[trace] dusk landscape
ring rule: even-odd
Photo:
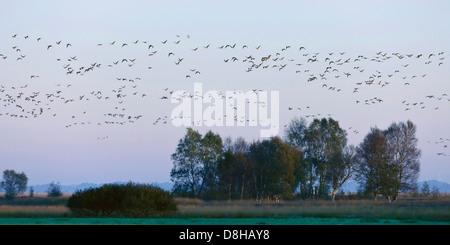
[[[183,228],[198,225],[250,226],[256,228],[243,237],[255,240],[269,240],[269,234],[259,230],[261,225],[279,226],[354,225],[361,226],[448,225],[450,221],[450,68],[449,2],[392,1],[144,1],[33,1],[20,0],[0,2],[0,90],[0,225],[52,224],[89,225],[95,224],[184,226],[180,231],[172,229],[178,240],[218,240],[213,233],[190,233]],[[221,241],[242,238],[241,234],[220,230]]]

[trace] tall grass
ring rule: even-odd
[[[12,200],[8,200],[0,196],[0,217],[22,218],[26,217],[27,218],[60,217],[67,217],[71,215],[70,210],[66,207],[68,196],[56,197],[50,198],[42,195],[33,197],[21,196],[17,197]]]
[[[393,204],[383,200],[374,201],[372,200],[343,200],[332,202],[325,200],[288,201],[272,202],[240,201],[204,201],[199,199],[177,198],[175,199],[178,205],[178,211],[170,217],[177,218],[283,218],[287,217],[342,218],[385,219],[410,220],[439,221],[450,222],[450,197],[438,199],[411,199],[399,200]],[[8,202],[0,197],[0,217],[74,217],[73,213],[66,207],[67,197],[56,198],[40,197],[29,198],[24,197],[22,198],[17,198],[12,202]]]
[[[30,197],[26,197],[22,196],[23,197],[17,197],[12,200],[8,200],[2,197],[0,197],[0,206],[4,205],[17,206],[43,206],[66,205],[69,197],[67,196],[58,197],[54,197],[50,198],[45,196]]]
[[[36,206],[29,206],[7,205],[2,205],[0,208],[0,217],[17,218],[46,218],[63,217],[67,217],[71,216],[71,212],[67,207],[59,205],[57,206],[42,206],[44,205]]]
[[[395,203],[389,203],[381,201],[356,200],[354,201],[336,201],[334,204],[329,201],[304,201],[273,203],[266,203],[262,204],[254,202],[208,202],[198,205],[180,205],[177,216],[181,217],[204,218],[247,218],[288,217],[293,217],[297,216],[306,217],[341,218],[361,218],[368,217],[392,219],[409,219],[432,220],[446,220],[450,221],[450,201],[416,201],[412,202],[406,201],[399,201]]]

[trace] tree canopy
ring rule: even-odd
[[[329,198],[334,201],[339,190],[350,180],[358,180],[361,190],[372,194],[374,198],[381,194],[391,201],[395,200],[400,192],[414,191],[420,167],[420,151],[417,147],[416,126],[410,121],[391,124],[386,131],[373,127],[358,146],[349,145],[346,131],[340,127],[339,122],[331,118],[315,119],[309,123],[304,119],[294,118],[286,128],[284,137],[272,137],[247,142],[242,136],[234,140],[230,138],[221,139],[221,136],[210,131],[203,135],[189,127],[185,136],[180,140],[172,158],[174,164],[171,173],[171,177],[175,184],[173,190],[176,195],[210,199],[255,199],[253,200],[307,198],[322,199]]]
[[[14,199],[17,195],[18,194],[25,192],[25,191],[27,187],[28,178],[25,174],[24,172],[20,173],[16,173],[15,170],[5,170],[3,173],[3,179],[0,183],[0,187],[5,191],[5,198],[10,199]]]

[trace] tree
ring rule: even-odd
[[[234,153],[234,160],[236,169],[235,174],[236,186],[237,184],[240,199],[243,200],[245,192],[246,192],[247,186],[251,186],[250,182],[251,178],[248,176],[252,175],[250,173],[251,166],[248,158],[249,146],[243,137],[239,137],[233,142],[232,149]]]
[[[3,181],[0,182],[0,187],[5,190],[5,198],[12,200],[13,199],[18,195],[16,194],[22,193],[26,191],[28,179],[24,172],[20,173],[17,173],[13,170],[5,170],[3,173]]]
[[[47,188],[48,197],[59,197],[63,195],[63,194],[60,187],[59,183],[53,182],[52,181],[49,185],[48,190]]]
[[[380,192],[382,182],[388,180],[383,180],[382,172],[383,168],[383,164],[390,161],[389,156],[386,149],[387,145],[385,137],[383,132],[379,129],[375,127],[371,129],[357,148],[358,157],[358,161],[356,167],[356,174],[355,178],[360,184],[362,190],[367,193],[371,193],[376,201],[377,200],[377,196]]]
[[[249,159],[251,166],[252,180],[255,192],[255,198],[261,200],[267,197],[267,199],[275,197],[292,198],[292,195],[298,184],[296,173],[300,163],[301,154],[296,148],[284,142],[278,137],[272,137],[272,138],[254,142],[249,146]]]
[[[276,149],[276,145],[272,139],[265,139],[261,141],[256,141],[251,144],[249,148],[249,160],[251,164],[252,181],[254,186],[255,194],[255,198],[260,201],[265,198],[271,198],[274,194],[278,194],[281,191],[277,188],[280,178],[281,180],[282,167],[281,163],[277,161],[275,153]]]
[[[296,118],[292,119],[285,131],[285,139],[287,143],[299,149],[301,149],[306,146],[305,145],[305,137],[307,130],[308,126],[307,125],[307,121],[303,118]]]
[[[285,138],[287,143],[302,152],[302,158],[300,164],[301,166],[297,169],[296,174],[301,198],[308,198],[313,196],[313,186],[315,182],[314,167],[312,161],[306,158],[311,152],[306,153],[306,149],[308,149],[308,144],[306,135],[308,134],[308,128],[307,121],[303,118],[295,118],[291,120],[291,121],[285,131]]]
[[[312,197],[316,194],[318,198],[323,198],[327,197],[330,191],[330,187],[333,188],[333,197],[342,184],[350,178],[351,174],[345,174],[347,170],[352,170],[352,167],[348,168],[348,164],[353,163],[353,161],[344,161],[344,149],[347,143],[347,133],[340,127],[338,122],[330,118],[314,119],[308,126],[305,119],[294,118],[290,123],[285,132],[286,141],[303,153],[303,158],[301,162],[302,167],[298,169],[297,175],[299,183],[300,195],[304,198]]]
[[[357,176],[364,189],[374,195],[375,199],[377,194],[381,194],[391,202],[396,200],[399,192],[410,192],[415,190],[417,185],[417,180],[420,169],[420,164],[419,160],[421,153],[417,146],[418,141],[415,135],[416,131],[416,126],[410,121],[405,122],[393,123],[385,130],[381,130],[373,127],[358,148],[359,159],[358,172]]]
[[[309,125],[308,134],[305,136],[309,146],[310,155],[309,153],[309,159],[313,162],[318,182],[318,197],[321,198],[328,196],[330,179],[331,176],[336,177],[337,175],[333,176],[331,169],[339,169],[343,161],[343,151],[347,143],[347,134],[339,125],[339,123],[331,118],[327,119],[323,117],[321,120],[316,119]],[[338,171],[334,171],[336,174]]]
[[[171,178],[175,183],[173,190],[175,193],[192,197],[200,197],[206,192],[211,195],[218,191],[218,186],[219,182],[217,172],[217,165],[221,157],[222,157],[223,145],[220,135],[216,134],[209,130],[203,137],[198,131],[188,128],[187,133],[184,138],[180,140],[176,150],[171,157],[174,163],[174,165],[171,171]]]
[[[235,165],[236,161],[235,160],[235,156],[232,150],[229,147],[224,153],[223,157],[218,163],[218,174],[219,182],[220,184],[225,186],[226,190],[226,195],[228,200],[231,200],[232,194],[232,189],[234,181],[236,167]]]
[[[386,131],[385,131],[389,154],[391,155],[391,162],[390,162],[392,173],[392,190],[389,192],[393,194],[387,199],[395,201],[400,191],[406,192],[413,191],[417,185],[417,181],[420,169],[420,164],[419,159],[421,155],[421,151],[417,148],[418,140],[415,135],[417,130],[416,126],[409,120],[405,124],[404,122],[396,123],[392,123]]]
[[[223,142],[221,137],[219,134],[215,134],[211,131],[208,131],[203,137],[201,141],[201,158],[203,169],[201,178],[203,179],[203,187],[205,194],[207,193],[209,197],[207,198],[211,198],[219,193],[219,181],[217,171],[217,166],[222,157],[223,149]]]
[[[173,191],[180,195],[186,195],[192,197],[196,197],[200,194],[203,184],[202,173],[203,169],[201,155],[201,135],[198,131],[188,128],[185,137],[179,141],[176,151],[171,155],[174,165],[171,171],[171,178],[174,183]]]
[[[439,189],[437,186],[433,186],[431,192],[432,197],[434,198],[438,198],[440,194]]]
[[[34,189],[31,185],[29,188],[29,197],[34,197]]]
[[[336,194],[340,189],[346,181],[352,178],[357,160],[356,149],[353,145],[345,147],[341,160],[330,166],[329,175],[330,183],[332,191],[331,200],[334,201]]]
[[[296,189],[298,185],[298,177],[299,172],[298,170],[301,166],[302,159],[303,157],[303,153],[295,147],[292,146],[284,142],[278,137],[274,139],[274,143],[278,144],[276,155],[282,166],[282,173],[280,181],[281,186],[282,190],[281,197],[285,199],[291,199],[294,197],[293,194]]]
[[[430,188],[428,183],[426,180],[423,184],[422,189],[421,191],[423,195],[427,197],[428,196],[429,196],[431,192],[430,193]]]

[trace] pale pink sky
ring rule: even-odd
[[[27,173],[30,184],[41,184],[56,181],[66,185],[87,182],[99,183],[118,181],[157,182],[170,181],[171,155],[186,130],[161,121],[154,125],[157,118],[168,116],[176,105],[159,98],[174,90],[193,92],[195,82],[203,83],[203,91],[252,90],[280,91],[280,137],[285,125],[294,117],[331,114],[348,131],[350,144],[359,144],[371,126],[385,128],[392,122],[411,120],[418,125],[419,145],[422,151],[420,180],[437,179],[450,182],[450,156],[438,156],[440,152],[450,155],[450,150],[444,147],[450,137],[450,96],[449,73],[450,35],[446,30],[450,29],[447,13],[450,8],[448,1],[419,2],[403,1],[378,1],[374,2],[352,1],[323,1],[312,3],[308,1],[184,1],[81,1],[69,4],[62,1],[0,1],[0,24],[0,84],[3,91],[0,95],[0,170],[13,169]],[[260,127],[200,127],[200,133],[210,129],[226,137],[245,136],[249,141],[259,138]],[[269,55],[285,59],[270,62],[270,67],[246,72],[251,63],[242,61],[249,55],[259,58]],[[45,113],[36,118],[12,118],[9,114],[22,113],[16,104],[27,110],[43,108]],[[104,121],[118,121],[118,116],[112,118],[108,113],[142,117],[124,125],[107,125]],[[102,64],[81,76],[66,74],[65,64],[76,69],[96,64]],[[326,57],[336,62],[333,66],[341,69],[326,75],[326,81],[320,77],[327,66]],[[43,104],[35,105],[23,98],[38,92]],[[45,95],[58,92],[66,99],[75,101],[65,103],[60,97],[51,103]],[[122,104],[118,104],[117,92],[123,85],[122,94],[127,94]],[[356,85],[379,75],[374,85]],[[23,95],[13,104],[5,100],[8,96],[19,96],[22,91]],[[377,63],[370,59],[382,59],[384,54],[394,57]],[[102,91],[102,100],[95,99],[93,92]],[[236,44],[236,48],[218,49],[223,45]],[[315,55],[320,59],[317,63],[306,62]],[[339,67],[338,59],[351,60]],[[306,82],[312,75],[320,78],[312,82]],[[239,62],[223,61],[238,56]],[[362,54],[367,60],[355,61]],[[180,65],[175,65],[179,58],[184,58]],[[202,74],[195,74],[191,69],[197,69]],[[394,53],[405,56],[400,60]],[[285,63],[287,68],[278,70]],[[348,78],[343,72],[351,72]],[[155,49],[159,52],[149,56]],[[415,55],[408,59],[407,54]]]

